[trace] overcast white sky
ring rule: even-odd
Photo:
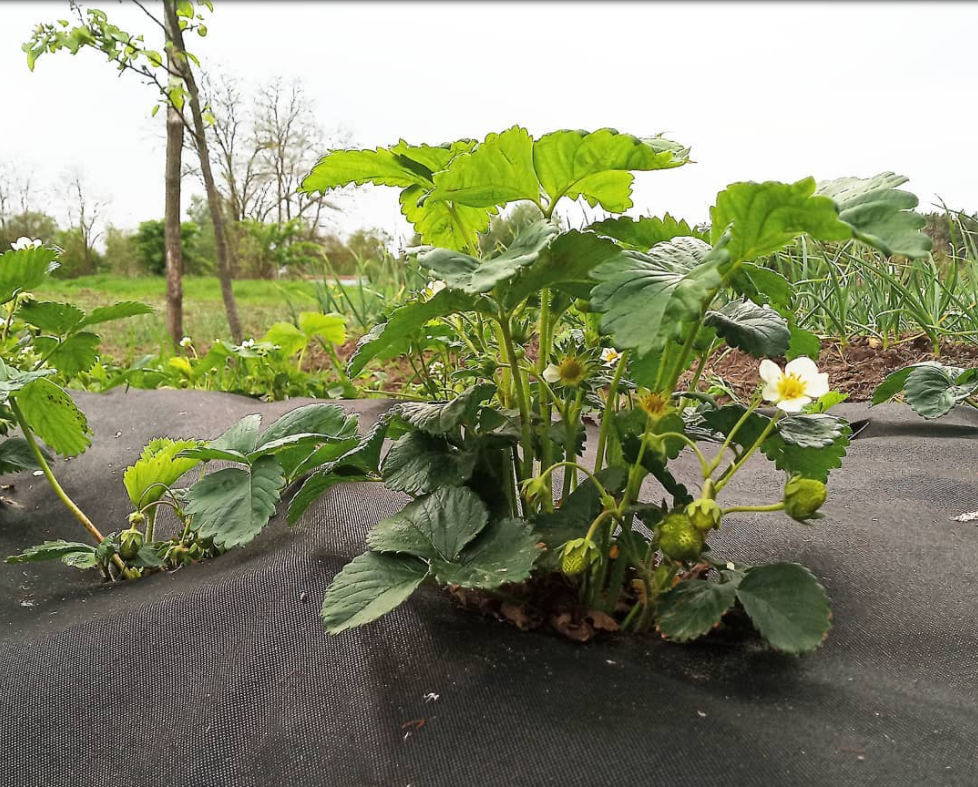
[[[663,212],[703,221],[717,191],[733,180],[794,179],[811,174],[820,179],[893,170],[906,175],[925,206],[940,196],[952,207],[978,211],[978,152],[974,90],[978,80],[978,5],[962,3],[592,3],[240,2],[216,0],[207,38],[192,43],[205,68],[220,67],[254,84],[271,76],[302,77],[324,126],[346,126],[359,146],[390,144],[399,139],[436,143],[465,136],[476,137],[520,123],[538,135],[554,129],[614,127],[641,136],[660,132],[691,147],[696,164],[673,171],[638,174],[633,213]],[[54,200],[59,175],[78,166],[99,196],[109,199],[108,217],[119,227],[163,215],[162,113],[152,121],[153,91],[130,74],[119,78],[97,53],[47,55],[29,73],[21,47],[35,22],[68,16],[68,1],[0,2],[0,79],[5,107],[0,112],[0,159],[32,173]],[[378,225],[396,235],[405,233],[394,190],[379,189],[349,205],[339,229]],[[127,1],[105,0],[86,4],[104,9],[124,28],[146,32],[148,42],[159,32]]]

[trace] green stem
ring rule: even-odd
[[[709,474],[711,475],[719,466],[722,461],[724,453],[730,446],[734,438],[740,429],[746,422],[749,417],[758,407],[760,401],[756,396],[751,402],[741,417],[735,424],[727,436],[714,459],[709,466]]]
[[[54,475],[43,453],[38,446],[31,429],[15,400],[11,398],[8,402],[12,412],[34,457],[53,491],[65,506],[90,534],[97,544],[101,544],[104,540],[104,536],[67,493]],[[113,555],[113,562],[126,578],[131,578],[131,574],[118,555]]]
[[[783,510],[785,506],[783,502],[779,502],[774,504],[755,506],[734,506],[721,510],[724,516],[730,513],[741,512],[773,512]]]
[[[780,412],[771,419],[753,445],[737,460],[730,465],[716,482],[714,487],[718,493],[729,481],[766,439],[773,430],[782,413]]]
[[[618,390],[627,361],[629,350],[624,350],[620,356],[609,389],[607,398],[601,420],[595,463],[596,468],[601,469],[603,465],[608,436],[612,420],[611,414],[617,410],[617,404]]]
[[[520,480],[525,481],[532,477],[534,457],[530,419],[530,408],[519,365],[512,336],[509,316],[502,313],[498,319],[503,345],[511,371],[515,395],[520,413],[521,425],[521,443],[523,455],[520,470]]]

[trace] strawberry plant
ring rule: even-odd
[[[296,408],[262,430],[260,415],[247,416],[214,441],[159,439],[151,441],[123,477],[133,508],[127,527],[104,533],[64,490],[52,469],[52,455],[75,457],[88,449],[92,430],[64,387],[97,365],[99,336],[90,329],[102,323],[151,311],[143,303],[123,302],[85,312],[70,303],[39,301],[31,294],[57,266],[58,251],[23,238],[0,258],[0,306],[4,317],[0,333],[0,432],[8,438],[0,444],[0,474],[36,469],[42,472],[52,489],[87,532],[89,541],[48,541],[7,559],[11,564],[57,559],[75,568],[98,568],[108,578],[135,578],[147,571],[181,566],[251,541],[270,519],[285,487],[313,467],[354,447],[357,421],[336,405],[319,403]],[[342,341],[342,317],[309,313],[300,317],[299,328],[284,323],[272,327],[263,342],[286,358],[300,356],[311,340]],[[160,509],[170,510],[176,527],[161,535],[156,523]],[[177,487],[179,479],[199,467],[199,477],[188,487]],[[230,466],[205,474],[207,463],[216,459]],[[21,436],[7,436],[12,428],[19,428]]]
[[[520,599],[531,616],[555,582],[577,594],[576,619],[600,617],[603,627],[638,632],[654,629],[678,643],[702,637],[737,608],[772,647],[792,654],[820,645],[830,628],[829,600],[816,578],[797,562],[751,565],[727,561],[710,549],[710,536],[738,512],[782,512],[802,522],[818,518],[830,472],[841,465],[851,432],[845,421],[822,411],[833,401],[827,379],[802,352],[812,338],[792,324],[789,281],[759,263],[802,236],[821,241],[853,241],[912,259],[928,254],[914,195],[899,189],[906,179],[889,172],[863,180],[733,183],[717,195],[708,229],[670,217],[609,217],[582,229],[559,230],[554,211],[563,199],[580,200],[614,215],[630,209],[634,173],[687,165],[688,149],[662,138],[642,139],[613,131],[560,131],[537,138],[515,126],[483,140],[328,152],[301,186],[315,192],[365,183],[399,188],[402,211],[422,239],[416,261],[438,284],[395,309],[361,339],[347,371],[353,378],[369,364],[422,350],[448,333],[463,351],[442,401],[399,403],[346,453],[323,460],[291,500],[289,517],[294,522],[324,490],[344,481],[374,479],[413,498],[400,512],[375,524],[367,537],[368,550],[334,577],[321,611],[331,633],[371,622],[400,604],[425,582],[488,601]],[[720,404],[698,388],[708,354],[725,344],[761,359],[758,390],[747,404]],[[752,457],[765,457],[785,476],[778,500],[729,500],[728,484]],[[479,239],[494,215],[512,202],[534,205],[540,219],[522,230],[504,250],[480,254]],[[681,482],[673,464],[683,453],[698,465],[696,484]],[[380,450],[384,436],[396,440],[385,456]],[[783,368],[768,359],[786,355],[792,360]],[[588,418],[600,422],[596,434],[585,427]]]

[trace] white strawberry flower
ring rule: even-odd
[[[620,359],[621,353],[614,348],[604,348],[601,353],[601,358],[605,365],[611,367],[615,367]]]
[[[828,373],[819,373],[816,363],[807,357],[799,357],[787,363],[783,371],[776,363],[767,359],[761,361],[758,374],[765,384],[761,394],[764,400],[775,404],[779,410],[789,413],[799,413],[804,406],[829,392]]]
[[[179,343],[180,347],[184,348],[188,347],[192,345],[192,339],[188,336],[183,336]]]
[[[255,341],[252,339],[248,339],[243,341],[241,347],[244,348],[253,348],[255,345]]]
[[[38,239],[32,239],[25,236],[10,244],[13,250],[25,250],[43,246],[42,240]]]

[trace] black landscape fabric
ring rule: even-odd
[[[333,490],[291,531],[280,515],[253,544],[205,564],[129,584],[101,585],[96,575],[54,564],[0,565],[0,784],[44,786],[173,785],[317,785],[417,787],[671,785],[771,787],[781,785],[977,785],[978,775],[978,523],[951,520],[978,507],[978,418],[965,413],[925,423],[900,405],[842,408],[851,419],[870,419],[831,481],[827,518],[807,528],[779,515],[734,515],[710,541],[719,555],[751,562],[798,560],[813,569],[834,599],[834,628],[822,650],[800,659],[767,652],[755,641],[677,646],[654,637],[614,637],[581,646],[541,633],[528,633],[456,608],[442,591],[426,588],[381,622],[337,636],[327,636],[318,617],[322,595],[334,574],[363,548],[367,528],[402,505],[403,498],[368,483]],[[213,438],[240,416],[256,411],[270,419],[304,402],[265,404],[229,395],[199,392],[134,392],[77,396],[96,433],[87,454],[56,466],[66,488],[105,530],[122,529],[129,510],[121,473],[153,436]],[[49,538],[80,539],[83,533],[41,480],[26,472],[4,494],[21,505],[0,510],[0,551],[4,556]],[[768,502],[780,496],[781,474],[763,460],[753,461],[724,494],[730,502]],[[366,426],[384,409],[383,402],[352,402]]]

